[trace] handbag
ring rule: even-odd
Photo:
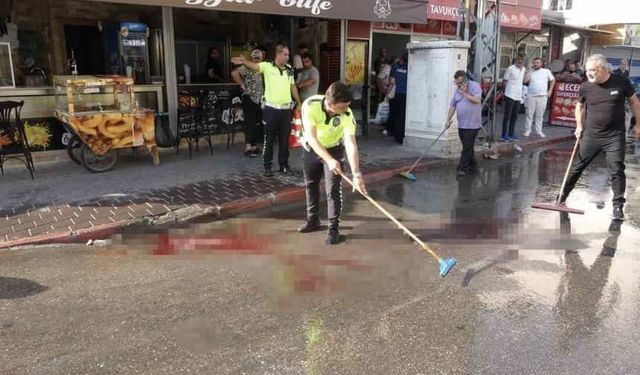
[[[175,147],[175,138],[170,128],[169,122],[169,118],[168,113],[156,113],[155,130],[155,140],[158,147],[164,148]]]

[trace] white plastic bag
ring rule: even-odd
[[[378,124],[382,124],[387,122],[389,115],[389,104],[387,100],[384,100],[378,104],[378,106],[375,118],[372,122]]]
[[[388,92],[386,97],[385,100],[390,100],[394,98],[395,96],[396,88],[396,84],[392,85]]]

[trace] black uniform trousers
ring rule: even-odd
[[[577,159],[572,166],[564,189],[561,198],[563,202],[572,190],[583,172],[599,153],[603,152],[605,155],[606,163],[610,176],[613,193],[613,197],[612,201],[614,206],[622,206],[626,201],[624,197],[626,188],[625,163],[624,165],[625,153],[625,136],[624,132],[616,131],[607,136],[597,137],[585,133],[580,141]]]
[[[277,109],[265,105],[263,109],[263,120],[265,135],[264,139],[263,158],[263,163],[265,168],[271,168],[273,161],[273,149],[277,138],[278,144],[278,163],[281,168],[288,167],[289,150],[288,141],[291,129],[291,113],[290,109]]]
[[[392,133],[397,144],[403,144],[405,133],[406,111],[406,102],[407,98],[406,94],[396,93],[393,99],[391,99],[390,106],[390,111],[392,114]]]
[[[334,174],[317,154],[312,149],[311,151],[303,150],[303,168],[306,191],[307,218],[313,220],[318,219],[319,212],[320,192],[320,182],[323,176],[325,181],[325,189],[327,194],[328,219],[331,226],[338,228],[342,205],[341,176]],[[344,151],[344,146],[340,145],[327,149],[329,154],[343,165]]]
[[[250,96],[246,95],[243,98],[243,111],[245,126],[245,143],[254,146],[261,141],[262,138],[261,134],[262,112],[261,105],[251,100]]]

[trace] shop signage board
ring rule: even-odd
[[[542,14],[542,0],[501,0],[501,26],[506,27],[520,29],[537,30],[541,30]],[[460,0],[429,0],[427,16],[429,20],[458,21]],[[495,1],[489,0],[491,6]]]
[[[574,127],[576,126],[575,115],[575,106],[578,99],[580,83],[575,83],[557,82],[554,88],[551,105],[550,117],[549,121],[550,125],[556,125]]]
[[[542,23],[542,0],[502,0],[500,4],[501,9],[500,16],[501,26],[515,29],[536,30],[540,30]],[[489,0],[491,4],[493,1]]]
[[[428,4],[428,20],[458,21],[458,11],[460,4],[460,0],[430,0]]]
[[[189,8],[205,10],[231,11],[309,17],[378,21],[413,23],[425,23],[427,18],[427,2],[419,1],[392,0],[247,0],[102,0],[91,0],[105,2]]]

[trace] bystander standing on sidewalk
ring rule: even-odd
[[[298,229],[302,234],[320,229],[319,211],[320,197],[320,181],[324,177],[327,196],[329,227],[326,240],[326,244],[336,244],[340,242],[339,225],[342,203],[341,177],[342,165],[345,153],[353,176],[354,183],[362,193],[366,194],[365,184],[359,168],[359,155],[355,136],[356,132],[356,123],[353,113],[349,107],[352,97],[349,87],[341,82],[335,82],[328,88],[325,96],[317,95],[306,100],[302,106],[302,119],[304,130],[303,170],[306,189],[306,222]]]
[[[407,87],[408,67],[407,63],[408,55],[406,50],[400,57],[397,63],[392,66],[390,75],[391,79],[391,87],[395,86],[395,91],[394,96],[390,103],[390,118],[392,122],[391,127],[395,142],[399,144],[403,144],[405,129],[406,109]]]
[[[629,64],[628,60],[623,58],[620,63],[618,69],[614,70],[613,73],[621,76],[629,80],[630,75]],[[625,105],[625,128],[627,133],[629,133],[631,125],[632,112],[628,101]]]
[[[576,129],[575,133],[579,147],[577,159],[572,166],[563,191],[561,193],[560,202],[564,203],[583,172],[600,153],[604,153],[607,165],[611,178],[611,184],[613,192],[613,219],[620,220],[624,219],[623,207],[625,202],[626,179],[625,170],[625,147],[624,104],[628,100],[636,117],[640,119],[640,101],[635,94],[635,90],[630,81],[622,76],[611,74],[605,55],[596,54],[589,57],[586,64],[586,74],[589,81],[581,84],[575,110]],[[640,139],[640,130],[636,128],[636,137]],[[587,124],[583,124],[584,116]]]
[[[506,142],[519,141],[515,134],[515,127],[523,95],[523,83],[525,70],[524,65],[524,56],[519,54],[515,59],[515,63],[506,69],[503,79],[505,85],[504,108],[504,114],[502,128],[502,140]]]
[[[303,102],[310,97],[318,94],[320,75],[318,69],[313,64],[312,56],[306,53],[301,56],[303,68],[298,74],[296,82],[300,95],[301,102]]]
[[[571,60],[567,60],[565,66],[565,67],[558,77],[558,81],[562,82],[573,83],[581,83],[584,77],[584,73],[578,70],[577,63]]]
[[[294,72],[294,80],[297,80],[297,78],[299,74],[304,68],[304,66],[302,60],[302,55],[308,54],[309,50],[308,46],[304,43],[300,43],[298,46],[297,53],[293,56],[292,61],[292,65]]]
[[[528,85],[528,89],[526,103],[526,118],[524,136],[527,137],[531,134],[533,124],[535,124],[534,130],[537,135],[543,138],[547,136],[542,132],[543,120],[543,116],[546,110],[548,99],[552,94],[555,82],[555,79],[550,70],[542,67],[542,58],[534,58],[532,62],[532,70],[525,74],[524,83]]]
[[[245,139],[246,147],[244,155],[248,157],[256,157],[259,152],[257,145],[261,140],[260,134],[261,134],[262,113],[261,104],[264,93],[264,84],[262,75],[256,71],[248,68],[244,64],[233,71],[231,75],[234,81],[240,85],[243,92],[243,111],[245,126]],[[262,52],[256,49],[251,52],[252,63],[259,64],[262,60]]]
[[[473,81],[466,80],[466,71],[459,70],[454,75],[454,82],[458,89],[454,94],[450,107],[445,126],[446,128],[450,127],[454,112],[457,116],[458,128],[458,133],[463,147],[457,169],[458,176],[462,176],[472,173],[478,165],[474,156],[474,149],[476,137],[482,125],[481,113],[482,107],[481,102],[482,90],[479,84]]]
[[[279,172],[286,174],[290,172],[288,161],[289,155],[288,140],[291,129],[291,104],[294,98],[296,103],[296,110],[298,110],[301,104],[298,91],[294,81],[294,73],[292,67],[287,64],[289,57],[289,48],[278,44],[276,48],[276,54],[273,62],[266,62],[254,63],[246,60],[242,56],[233,58],[231,63],[244,65],[263,74],[265,89],[263,115],[263,120],[265,135],[263,155],[264,171],[264,176],[269,177],[273,176],[272,168],[274,143],[278,140],[278,154]]]
[[[622,58],[624,59],[621,59],[619,67],[611,73],[616,74],[628,79],[629,79],[630,75],[629,64],[628,60],[626,58]]]

